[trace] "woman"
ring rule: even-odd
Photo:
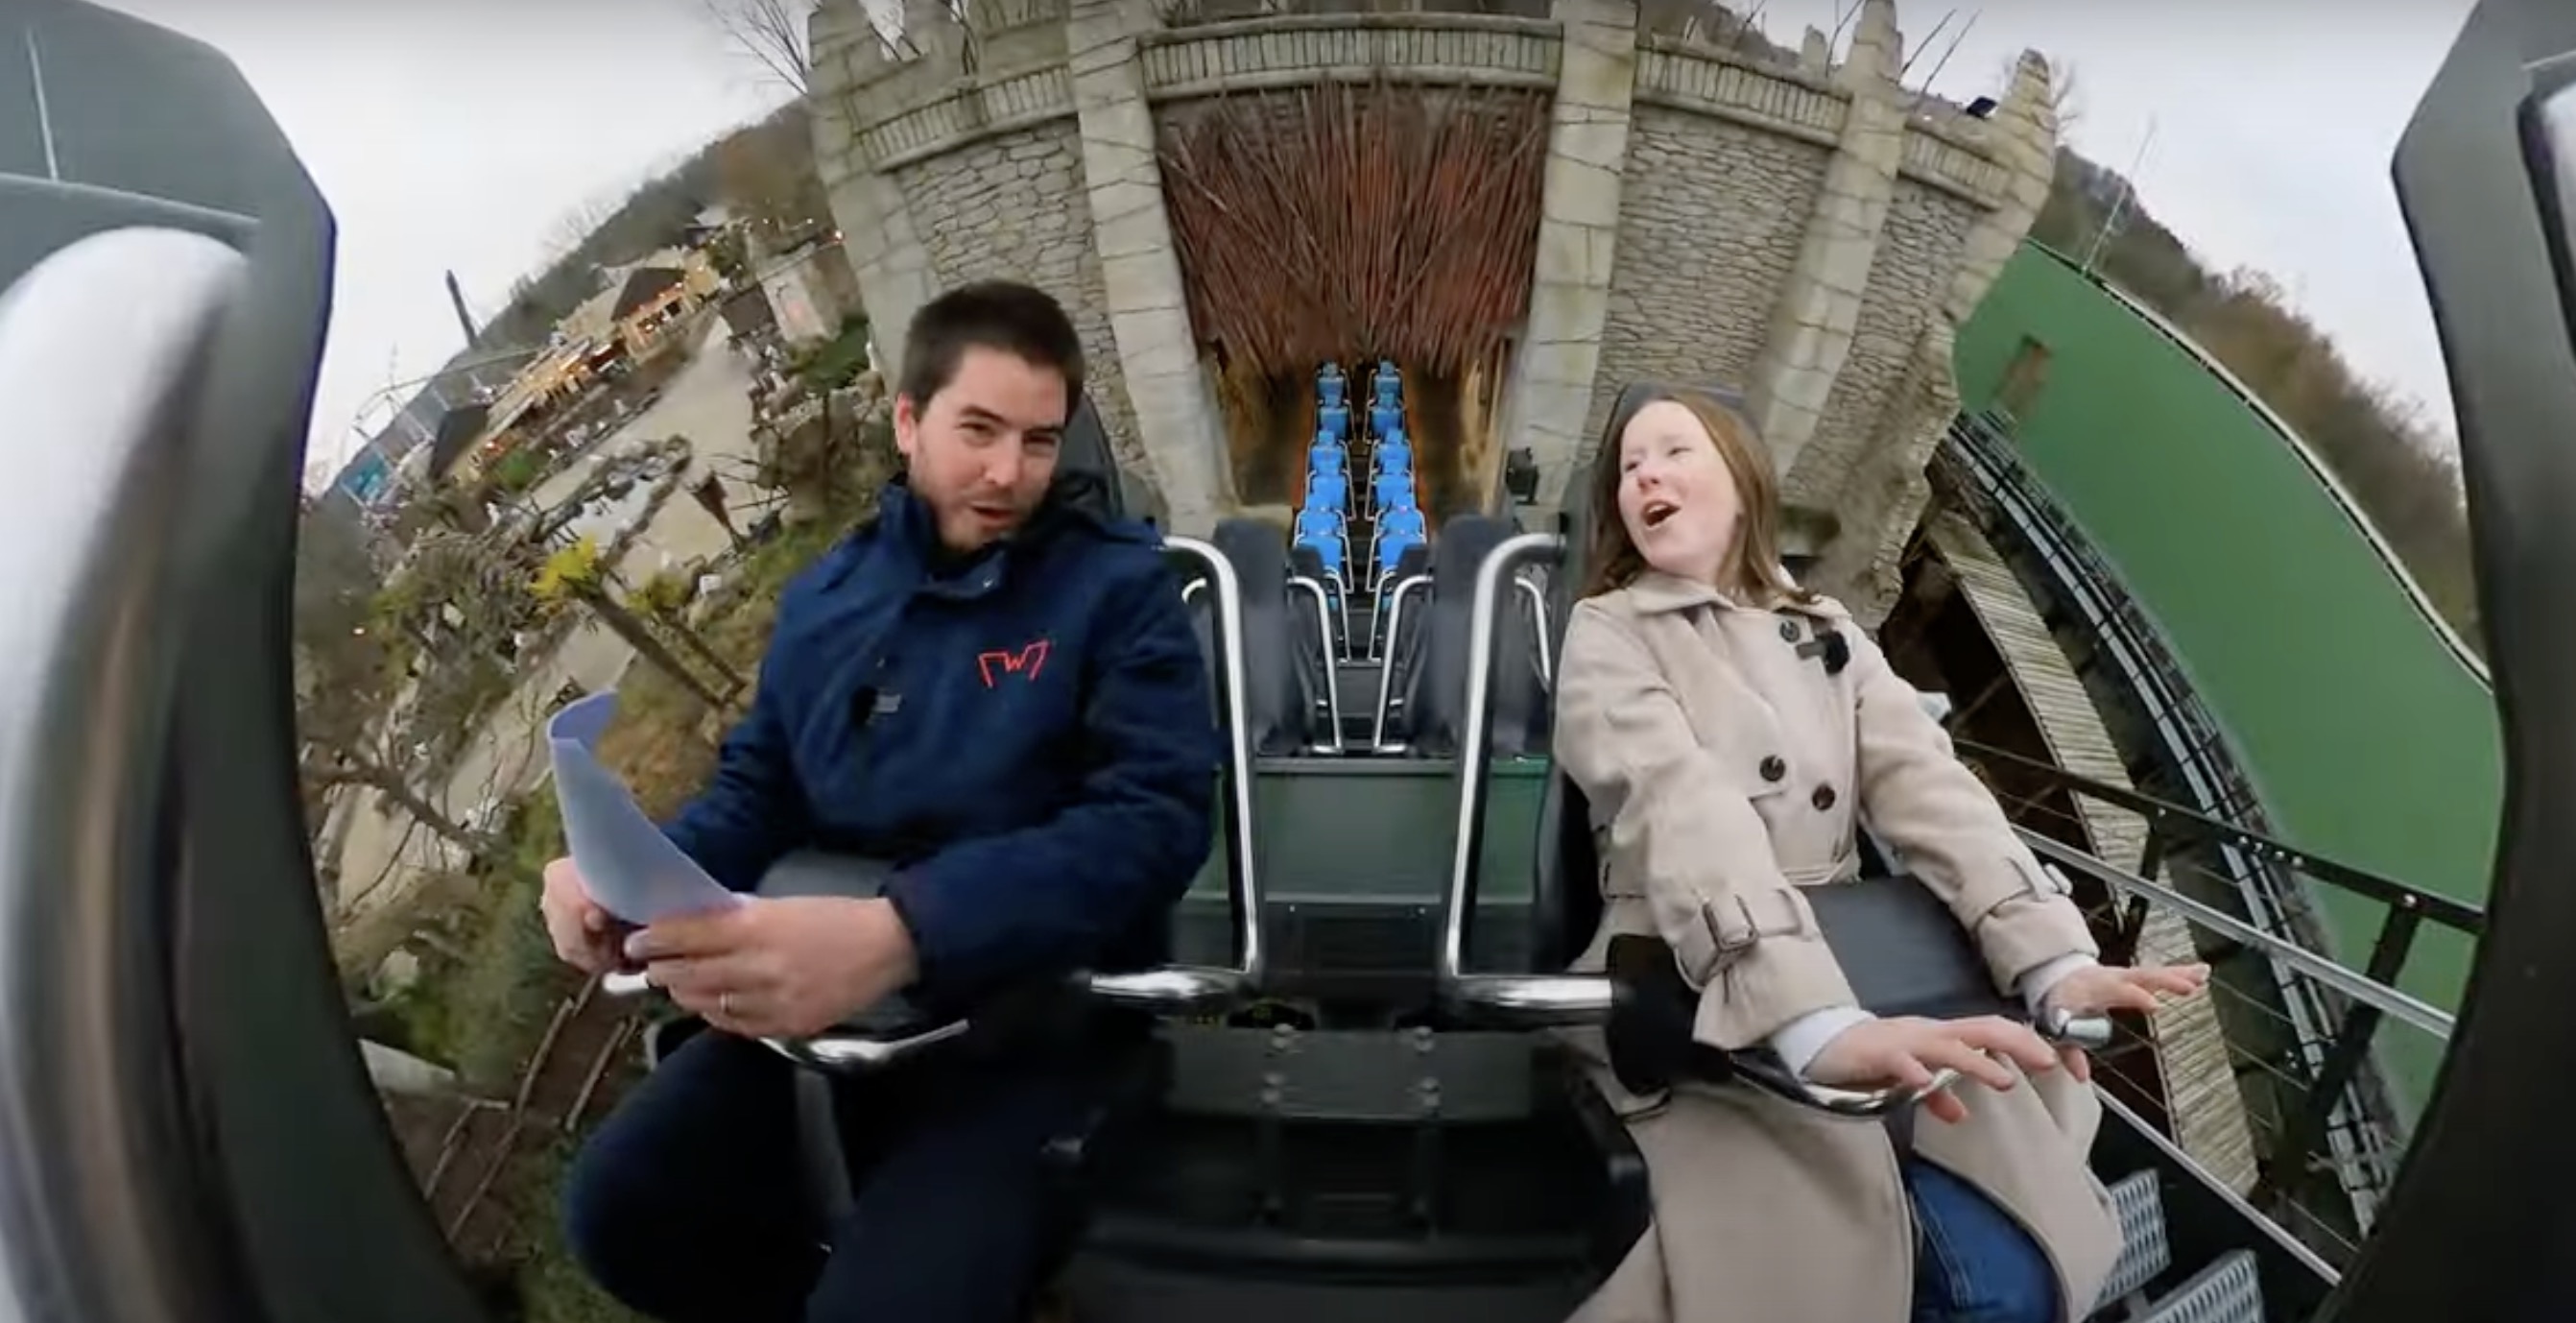
[[[2100,1116],[2081,1052],[2057,1053],[2027,1027],[2005,1020],[1878,1019],[1859,1009],[1799,890],[1855,876],[1855,827],[1864,819],[1971,929],[1996,981],[2041,1009],[2153,1009],[2157,996],[2200,987],[2207,968],[2130,969],[2101,966],[2082,915],[2012,831],[1993,797],[1953,755],[1946,736],[1841,605],[1795,586],[1778,561],[1776,484],[1763,449],[1733,413],[1707,398],[1669,398],[1645,405],[1603,441],[1617,453],[1593,484],[1589,581],[1570,619],[1558,676],[1557,758],[1589,800],[1603,852],[1604,922],[1579,967],[1598,970],[1614,933],[1661,936],[1700,995],[1694,1036],[1731,1052],[1768,1048],[1806,1081],[1850,1087],[1922,1086],[1946,1066],[1965,1079],[1922,1105],[1940,1124],[1920,1124],[1901,1159],[1882,1125],[1827,1116],[1746,1087],[1693,1087],[1643,1099],[1594,1072],[1628,1123],[1650,1170],[1656,1222],[1575,1323],[2066,1323],[2087,1314],[2120,1249],[2116,1219],[2084,1160]]]

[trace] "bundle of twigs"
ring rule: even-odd
[[[1329,81],[1291,92],[1220,98],[1171,139],[1161,158],[1174,235],[1199,335],[1268,375],[1302,374],[1329,357],[1386,357],[1434,374],[1454,374],[1489,351],[1525,311],[1539,222],[1548,118],[1544,97],[1527,90],[1402,88],[1381,79],[1364,85]]]

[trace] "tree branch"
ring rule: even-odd
[[[728,36],[739,51],[758,62],[769,77],[802,94],[806,92],[811,62],[807,28],[816,0],[700,0],[710,19]]]

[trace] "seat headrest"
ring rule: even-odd
[[[1057,461],[1057,482],[1065,486],[1067,500],[1106,522],[1130,517],[1124,484],[1098,412],[1087,394],[1078,397],[1065,427]]]
[[[1562,572],[1557,579],[1559,606],[1570,605],[1570,596],[1580,590],[1587,577],[1592,493],[1602,467],[1615,468],[1618,463],[1618,437],[1641,409],[1654,402],[1696,395],[1743,416],[1748,414],[1748,402],[1741,391],[1725,386],[1657,381],[1635,381],[1622,388],[1609,413],[1590,471],[1575,475],[1576,481],[1568,483],[1566,505],[1560,513],[1560,530],[1566,541]],[[1555,618],[1561,622],[1565,617],[1561,610]]]

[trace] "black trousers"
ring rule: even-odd
[[[884,1075],[842,1082],[840,1104],[855,1207],[828,1225],[816,1205],[795,1118],[795,1065],[760,1044],[707,1029],[689,1040],[618,1105],[577,1156],[564,1192],[567,1234],[574,1255],[594,1280],[626,1306],[667,1323],[847,1323],[852,1320],[937,1320],[942,1323],[1017,1323],[1027,1317],[1039,1279],[1065,1249],[1071,1223],[1065,1193],[1040,1156],[1047,1143],[1084,1125],[1098,1092],[1097,1072],[1068,1064],[937,1056]]]

